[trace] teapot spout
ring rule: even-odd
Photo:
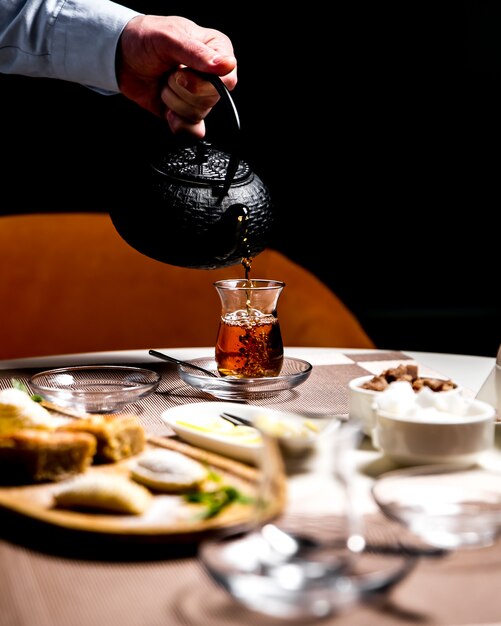
[[[219,242],[229,242],[229,246],[216,256],[217,262],[223,262],[232,257],[239,251],[242,258],[250,255],[250,250],[248,238],[248,228],[249,210],[247,206],[241,203],[237,203],[230,206],[213,226],[211,230],[218,231],[214,234]]]

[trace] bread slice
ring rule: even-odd
[[[59,481],[83,472],[89,467],[92,462],[97,446],[95,437],[87,433],[81,432],[77,433],[46,431],[31,429],[23,429],[7,435],[0,435],[0,483],[15,483],[53,481]]]
[[[115,462],[134,455],[144,450],[146,443],[145,432],[137,416],[130,414],[94,414],[82,419],[78,419],[61,427],[58,432],[85,433],[91,433],[97,440],[97,451],[94,459],[96,463]]]

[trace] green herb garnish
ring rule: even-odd
[[[247,496],[234,487],[226,485],[216,490],[204,492],[202,491],[195,491],[184,494],[184,498],[187,502],[204,504],[205,509],[200,515],[200,519],[208,519],[213,517],[220,513],[226,507],[233,503],[240,503],[247,504],[253,501],[251,497]]]
[[[24,382],[14,378],[11,378],[11,385],[12,387],[21,391],[29,395],[32,400],[36,402],[40,402],[44,399],[38,394],[31,394],[28,388]]]

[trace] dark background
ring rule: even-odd
[[[271,245],[316,273],[352,308],[378,347],[494,356],[501,341],[499,282],[495,264],[499,256],[498,216],[500,203],[501,103],[501,10],[496,2],[476,2],[420,4],[355,2],[334,4],[326,16],[322,3],[310,2],[304,10],[269,15],[269,2],[253,2],[235,9],[235,2],[192,3],[169,1],[167,11],[226,32],[232,38],[239,63],[239,82],[233,94],[240,115],[242,156],[270,187],[278,218]],[[58,210],[106,211],[119,202],[133,180],[136,159],[147,158],[159,141],[171,141],[165,125],[120,96],[104,97],[78,85],[57,81],[0,75],[2,120],[2,210],[7,213]],[[207,121],[208,138],[224,144],[228,120],[217,106]],[[164,1],[122,3],[146,13],[166,14]]]

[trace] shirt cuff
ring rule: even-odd
[[[121,34],[127,23],[134,17],[142,14],[110,1],[96,0],[87,0],[83,2],[76,0],[66,0],[63,5],[55,21],[52,55],[53,74],[61,79],[82,84],[97,90],[110,93],[118,93],[119,89],[117,80],[115,62],[117,45]]]

